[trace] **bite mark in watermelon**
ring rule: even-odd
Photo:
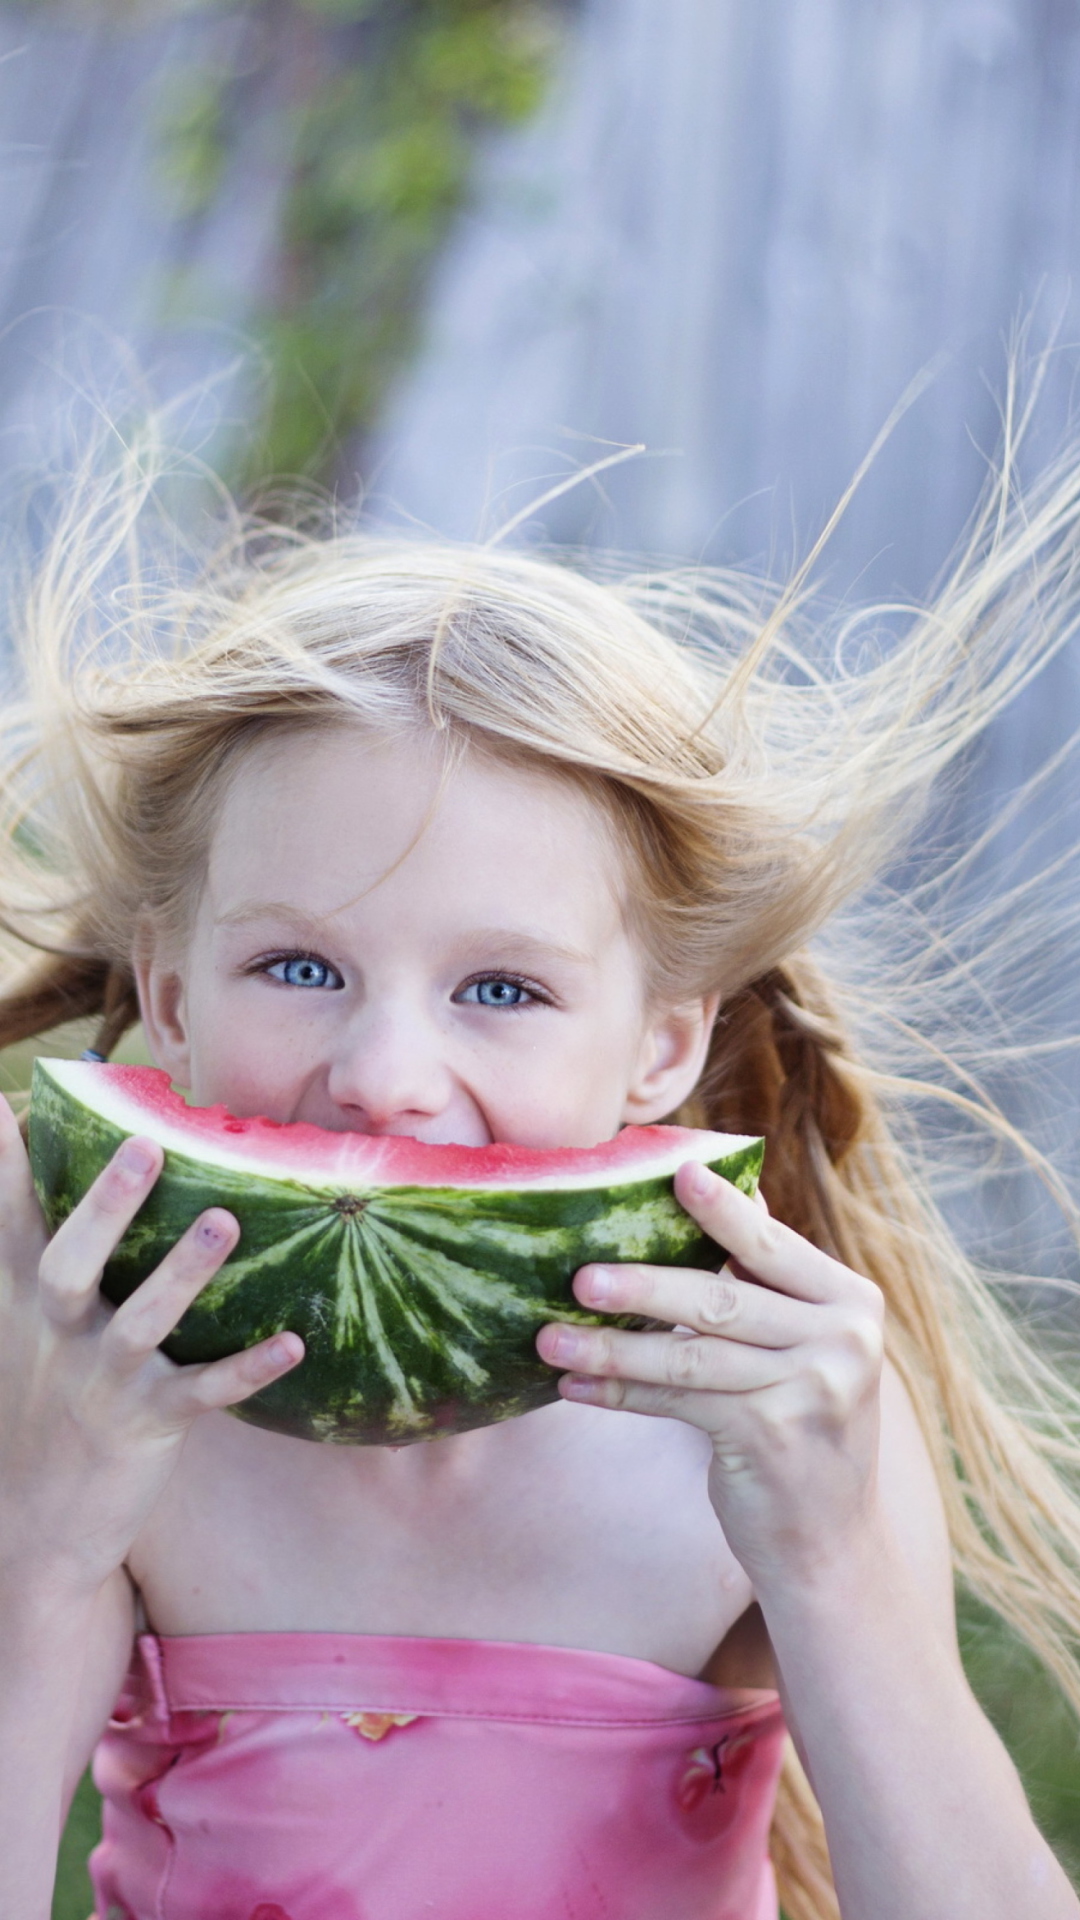
[[[40,1059],[34,1065],[29,1140],[35,1184],[51,1231],[67,1216],[124,1138],[136,1133],[157,1139],[166,1151],[162,1174],[104,1271],[103,1292],[119,1305],[152,1270],[201,1211],[215,1203],[234,1213],[242,1231],[237,1247],[164,1344],[176,1362],[215,1360],[288,1328],[302,1335],[307,1353],[298,1367],[233,1410],[241,1419],[307,1439],[391,1445],[461,1432],[520,1414],[556,1398],[556,1376],[535,1353],[535,1333],[550,1320],[638,1325],[631,1317],[591,1314],[571,1294],[572,1275],[586,1261],[632,1261],[716,1268],[722,1253],[673,1198],[672,1175],[687,1160],[703,1161],[747,1193],[755,1190],[763,1154],[762,1140],[670,1127],[628,1128],[594,1149],[541,1151],[508,1145],[471,1148],[232,1116],[224,1107],[188,1107],[159,1069]]]

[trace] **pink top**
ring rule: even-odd
[[[255,1634],[171,1638],[142,1634],[123,1695],[95,1757],[94,1776],[104,1798],[104,1838],[90,1860],[99,1920],[515,1920],[778,1920],[767,1842],[785,1729],[774,1693],[721,1690],[635,1658],[539,1645],[342,1634]]]

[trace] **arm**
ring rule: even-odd
[[[89,1621],[80,1684],[74,1696],[70,1737],[65,1762],[62,1792],[62,1821],[66,1820],[76,1790],[117,1703],[131,1660],[136,1629],[134,1588],[127,1572],[121,1568],[104,1584],[95,1601]]]
[[[157,1349],[191,1300],[216,1272],[237,1240],[236,1222],[218,1208],[201,1216],[136,1292],[114,1313],[102,1299],[97,1285],[103,1266],[153,1185],[161,1164],[161,1149],[148,1142],[141,1153],[122,1148],[52,1239],[47,1238],[18,1127],[0,1098],[0,1804],[1,1920],[48,1920],[62,1817],[70,1793],[113,1702],[131,1642],[133,1606],[122,1562],[171,1474],[188,1428],[201,1411],[235,1403],[297,1363],[303,1345],[289,1333],[208,1366],[175,1367]]]
[[[1080,1920],[1080,1903],[1035,1827],[1013,1767],[967,1687],[957,1652],[947,1595],[947,1545],[929,1463],[909,1427],[900,1470],[891,1443],[881,1460],[883,1305],[878,1289],[818,1251],[705,1170],[686,1167],[677,1178],[678,1198],[734,1259],[721,1276],[648,1268],[582,1269],[574,1285],[583,1304],[644,1314],[683,1331],[647,1333],[551,1326],[538,1339],[548,1362],[576,1369],[559,1383],[567,1398],[691,1421],[713,1439],[710,1496],[730,1544],[749,1574],[775,1650],[786,1712],[823,1812],[843,1920]],[[889,1437],[914,1420],[897,1381],[886,1377],[885,1430]]]
[[[762,1604],[776,1654],[786,1716],[824,1817],[841,1913],[869,1920],[1040,1920],[1074,1920],[1080,1909],[1062,1871],[1035,1827],[1012,1763],[972,1695],[955,1652],[949,1646],[894,1537],[885,1526],[802,1587],[797,1608],[779,1594]]]
[[[0,1858],[3,1862],[2,1920],[32,1920],[49,1915],[60,1835],[76,1786],[117,1697],[130,1654],[133,1626],[133,1596],[128,1578],[120,1569],[95,1596],[81,1599],[23,1585],[0,1596],[4,1630],[0,1637]]]
[[[801,1595],[797,1624],[782,1601],[768,1608],[786,1716],[824,1815],[842,1912],[860,1915],[982,1916],[998,1912],[1072,1920],[1078,1904],[1033,1824],[1013,1765],[969,1690],[958,1656],[949,1539],[933,1469],[906,1390],[888,1365],[882,1379],[879,1474],[881,1538],[866,1537],[863,1564],[853,1556],[842,1575],[815,1583]],[[853,1769],[861,1783],[857,1795],[850,1790]]]

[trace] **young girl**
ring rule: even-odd
[[[652,1332],[548,1326],[537,1343],[558,1388],[550,1405],[505,1424],[406,1449],[314,1446],[235,1420],[226,1411],[303,1358],[292,1333],[214,1365],[175,1368],[157,1348],[237,1242],[236,1222],[212,1206],[119,1312],[98,1295],[101,1266],[152,1188],[162,1157],[152,1141],[130,1141],[48,1243],[13,1115],[0,1132],[0,1822],[4,1920],[46,1920],[65,1805],[92,1753],[106,1812],[92,1871],[101,1920],[776,1920],[775,1863],[789,1919],[1076,1920],[1080,1905],[1033,1823],[1011,1764],[964,1682],[953,1618],[953,1569],[1028,1636],[1080,1702],[1070,1640],[1078,1628],[1077,1403],[965,1264],[930,1201],[916,1143],[897,1144],[905,1086],[857,1051],[850,1029],[881,1009],[885,977],[840,1001],[809,945],[909,834],[933,778],[1068,632],[1080,526],[1080,488],[1068,479],[1015,520],[992,508],[932,610],[881,639],[870,626],[795,647],[795,593],[771,605],[738,580],[651,574],[606,584],[528,554],[240,527],[200,572],[134,559],[140,510],[122,474],[87,526],[74,508],[40,571],[20,633],[21,687],[5,707],[7,848],[1,884],[14,973],[0,1010],[2,1044],[93,1014],[101,1055],[140,1017],[153,1059],[200,1105],[425,1141],[583,1147],[662,1119],[768,1136],[763,1206],[689,1165],[675,1183],[680,1202],[730,1254],[723,1272],[584,1267],[573,1282],[582,1303],[649,1317]]]

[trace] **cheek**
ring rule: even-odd
[[[598,1022],[575,1032],[547,1036],[516,1059],[510,1072],[495,1069],[485,1076],[488,1084],[474,1086],[493,1137],[513,1140],[539,1148],[588,1148],[613,1138],[623,1123],[632,1067],[626,1042],[630,1022],[622,1032]]]
[[[260,1005],[247,980],[218,986],[192,996],[190,1009],[192,1094],[197,1104],[223,1104],[244,1116],[262,1112],[273,1119],[288,1109],[295,1084],[308,1065],[308,1050],[301,1045],[290,1023],[282,1022],[280,1009]]]

